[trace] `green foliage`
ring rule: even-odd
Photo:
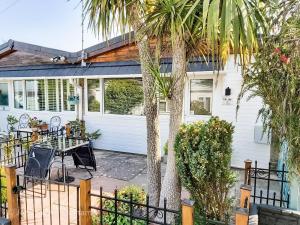
[[[0,167],[0,196],[1,194],[0,198],[1,200],[0,204],[2,204],[6,202],[7,202],[7,189],[3,187],[6,187],[6,183],[5,172],[4,168]]]
[[[7,118],[8,128],[9,126],[9,132],[13,131],[14,129],[14,125],[18,123],[19,122],[17,118],[16,117],[12,115],[8,115]]]
[[[229,191],[235,182],[235,175],[230,169],[230,164],[232,152],[231,144],[234,128],[231,123],[221,120],[217,117],[213,117],[207,122],[197,122],[188,125],[186,124],[182,125],[177,135],[174,147],[176,154],[176,162],[181,180],[183,185],[191,194],[197,205],[201,208],[206,208],[207,214],[211,219],[224,220],[224,215],[230,211],[232,200],[228,197]]]
[[[290,18],[283,26],[277,35],[273,35],[265,38],[265,42],[261,47],[260,51],[255,56],[255,61],[247,72],[244,77],[244,84],[240,96],[240,100],[245,94],[250,92],[248,99],[258,96],[263,99],[263,106],[260,110],[258,115],[262,118],[265,130],[271,130],[273,135],[276,135],[280,140],[288,142],[288,163],[289,169],[294,171],[300,174],[300,97],[300,78],[299,74],[300,68],[300,17],[298,13],[298,16]]]
[[[95,131],[90,133],[86,132],[85,134],[86,138],[88,138],[90,140],[97,140],[101,135],[101,133],[99,129]]]
[[[105,110],[110,113],[115,114],[121,114],[125,115],[128,114],[132,114],[131,110],[137,106],[143,103],[143,89],[139,81],[134,79],[113,79],[105,81],[105,94],[104,98]]]
[[[140,187],[134,186],[128,186],[123,188],[118,192],[117,197],[119,199],[123,200],[127,200],[129,201],[132,195],[132,201],[135,203],[141,203],[145,204],[146,200],[146,193]],[[115,220],[115,218],[114,213],[103,212],[103,224],[114,224]],[[130,211],[130,207],[128,203],[120,202],[118,202],[118,204],[117,209],[119,213],[121,213],[129,215]],[[114,200],[103,200],[103,208],[110,211],[114,212],[115,209]],[[121,225],[125,225],[130,224],[130,218],[125,216],[119,215],[118,214],[117,223],[115,224]],[[135,225],[146,225],[146,221],[139,220],[135,219],[132,224]],[[93,225],[99,224],[99,216],[94,215],[93,218]],[[140,210],[138,206],[134,205],[133,208],[133,212],[136,210]]]

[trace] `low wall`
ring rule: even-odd
[[[276,207],[264,205],[259,205],[257,206],[258,220],[258,225],[300,225],[300,211],[295,211],[287,209]]]

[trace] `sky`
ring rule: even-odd
[[[81,50],[81,7],[80,0],[4,0],[0,0],[0,44],[4,43],[10,39],[23,42],[69,51],[73,52]],[[89,47],[103,41],[97,37],[91,29],[88,29],[87,22],[86,20],[84,40],[85,39],[84,47]]]

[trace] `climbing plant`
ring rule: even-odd
[[[288,145],[288,165],[290,170],[300,174],[300,85],[300,16],[293,16],[287,20],[280,29],[278,33],[265,37],[264,43],[261,47],[260,51],[255,55],[255,61],[244,75],[244,82],[239,100],[244,96],[246,92],[250,91],[249,99],[257,96],[261,97],[263,101],[263,105],[259,112],[258,116],[262,119],[265,131],[269,130],[282,141],[287,141]]]

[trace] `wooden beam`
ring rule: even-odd
[[[20,225],[19,216],[19,211],[18,198],[18,194],[16,193],[14,193],[13,188],[17,187],[16,186],[16,169],[15,165],[8,165],[6,166],[5,167],[6,177],[7,193],[8,213],[8,218],[10,219],[11,223],[11,225]]]
[[[92,224],[91,215],[91,207],[90,209],[91,203],[91,198],[90,194],[91,190],[91,179],[86,179],[84,180],[80,180],[80,225],[90,225]]]

